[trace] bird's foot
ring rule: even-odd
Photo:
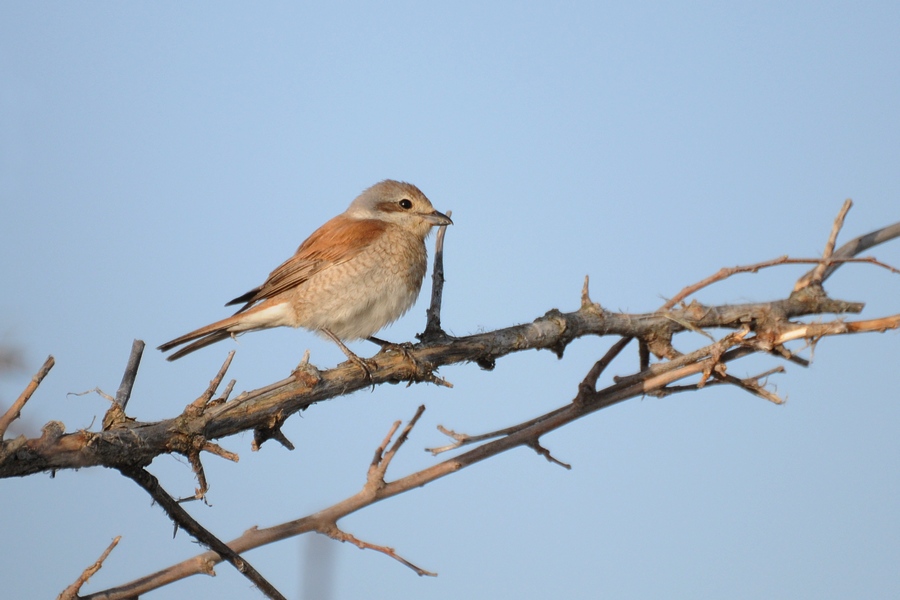
[[[363,370],[366,381],[371,384],[374,390],[374,382],[371,370],[367,361],[354,353],[345,347],[342,349],[349,360],[355,364]]]
[[[372,384],[374,390],[374,382],[369,364],[365,359],[363,359],[350,350],[337,336],[327,329],[322,328],[321,331],[334,342],[336,343],[348,359],[363,370],[366,381]]]
[[[401,354],[409,361],[418,367],[418,362],[411,353],[413,346],[410,342],[396,343],[384,340],[370,335],[367,340],[377,344],[380,346],[382,352],[393,351]]]
[[[427,381],[449,387],[453,386],[435,374],[435,367],[429,362],[420,360],[414,356],[412,352],[414,345],[408,342],[396,343],[386,341],[373,337],[369,337],[368,340],[381,346],[381,352],[395,352],[400,354],[409,364],[411,368],[411,377],[407,381],[409,386],[416,381]],[[400,381],[391,381],[391,383],[397,383]]]

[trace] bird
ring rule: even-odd
[[[296,253],[271,272],[265,282],[228,302],[226,306],[243,305],[235,314],[168,341],[157,348],[164,352],[183,346],[166,359],[173,361],[208,345],[247,332],[283,326],[306,329],[333,340],[351,360],[368,372],[364,363],[344,345],[343,341],[367,339],[385,346],[374,334],[406,313],[418,297],[427,268],[427,253],[425,242],[433,227],[452,225],[451,219],[434,208],[428,198],[413,184],[393,180],[384,180],[364,190],[346,209],[313,232],[298,248]]]

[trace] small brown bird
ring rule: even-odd
[[[334,340],[351,359],[358,360],[340,341],[363,339],[381,342],[371,337],[382,328],[395,321],[411,308],[419,293],[427,268],[425,240],[433,227],[453,224],[451,219],[437,210],[416,186],[403,182],[385,180],[367,189],[352,202],[346,211],[325,223],[300,245],[295,254],[271,273],[265,283],[230,301],[226,305],[245,304],[234,315],[181,336],[158,347],[164,351],[192,342],[169,356],[167,360],[175,360],[208,345],[244,332],[281,326],[300,327],[322,334]]]

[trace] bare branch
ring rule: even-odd
[[[135,339],[133,342],[132,349],[121,383],[116,396],[116,403],[124,413],[124,411],[131,396],[133,387],[140,364],[142,355],[145,345],[143,341]]]
[[[177,524],[214,549],[122,587],[89,596],[96,598],[130,598],[190,574],[208,572],[224,557],[240,568],[246,564],[239,555],[252,548],[312,531],[383,552],[422,574],[431,574],[398,557],[393,549],[362,542],[337,528],[339,520],[365,507],[426,484],[516,447],[529,447],[556,464],[569,468],[539,443],[543,436],[600,409],[634,398],[728,383],[778,404],[783,400],[766,388],[765,378],[777,369],[744,380],[728,374],[727,365],[743,357],[761,353],[804,364],[785,344],[801,340],[812,346],[822,337],[900,328],[900,315],[862,321],[835,320],[811,324],[797,321],[798,316],[859,313],[864,305],[828,298],[821,286],[810,285],[785,300],[734,305],[704,306],[695,301],[675,308],[687,295],[733,274],[784,264],[814,262],[823,281],[836,261],[878,262],[841,255],[832,249],[841,224],[836,222],[822,259],[780,259],[720,271],[714,276],[685,289],[656,312],[641,314],[612,313],[591,302],[586,277],[579,310],[567,314],[554,309],[530,323],[460,338],[445,336],[440,329],[440,308],[443,274],[437,263],[429,324],[419,344],[404,346],[398,353],[385,349],[367,363],[372,369],[364,374],[348,362],[323,372],[304,361],[284,380],[229,400],[230,389],[218,403],[209,402],[223,379],[230,357],[205,394],[176,418],[156,423],[117,422],[106,431],[65,433],[62,424],[49,423],[40,439],[0,443],[0,476],[21,475],[50,469],[100,465],[115,467],[147,488]],[[315,403],[383,383],[435,381],[435,370],[444,365],[469,361],[488,366],[507,354],[532,349],[548,349],[561,356],[570,342],[587,335],[615,335],[621,338],[586,374],[572,400],[536,418],[487,434],[474,437],[440,428],[454,439],[456,443],[433,453],[477,443],[476,447],[395,481],[385,481],[386,471],[425,409],[420,408],[388,450],[400,424],[396,422],[373,457],[365,485],[359,492],[315,514],[265,529],[252,528],[226,546],[185,514],[170,511],[169,504],[178,505],[142,467],[163,452],[187,455],[198,474],[201,497],[206,485],[198,455],[204,450],[231,457],[210,440],[252,429],[276,438],[285,419]],[[612,384],[597,390],[598,378],[633,336],[640,340],[641,371],[614,379]],[[705,347],[683,354],[672,346],[673,335],[686,331],[698,332],[712,339]],[[725,329],[725,335],[713,339],[709,331]],[[662,360],[650,365],[651,351]],[[441,235],[436,253],[441,256]]]
[[[443,263],[443,245],[447,226],[440,226],[437,232],[435,246],[435,255],[432,276],[432,292],[430,305],[426,312],[426,326],[424,332],[417,337],[423,341],[438,340],[447,336],[441,326],[441,310],[443,286],[445,281]],[[449,210],[445,212],[448,217],[452,217],[452,211]]]
[[[733,333],[712,344],[668,362],[655,364],[642,373],[618,379],[616,383],[596,392],[589,392],[581,385],[578,394],[584,396],[580,402],[572,401],[539,417],[502,431],[501,437],[405,477],[378,485],[366,484],[362,491],[316,514],[264,529],[254,528],[227,544],[237,552],[243,552],[256,547],[312,531],[327,532],[327,528],[346,516],[374,503],[422,486],[513,448],[527,446],[534,448],[540,437],[586,415],[631,398],[659,393],[666,394],[698,388],[696,384],[689,386],[670,386],[675,382],[702,373],[713,356],[717,363],[725,364],[764,350],[769,344],[755,337],[747,339]],[[86,597],[93,599],[122,599],[146,592],[177,579],[195,574],[221,560],[217,554],[208,552],[118,588]],[[837,321],[819,324],[809,331],[810,335],[823,336],[858,331],[878,331],[892,327],[900,327],[900,314],[895,319],[853,322]],[[397,429],[393,428],[378,451],[379,457]],[[790,339],[799,339],[794,331]]]
[[[812,314],[859,312],[863,304],[830,299],[821,292],[771,302],[705,307],[697,303],[665,313],[623,314],[590,309],[566,313],[551,311],[533,322],[460,338],[449,338],[441,343],[422,343],[410,346],[404,353],[382,352],[374,363],[369,377],[352,364],[344,363],[327,371],[319,371],[313,367],[299,368],[288,378],[214,406],[208,406],[199,414],[187,409],[183,415],[154,423],[122,422],[100,432],[79,432],[61,435],[50,444],[45,440],[26,440],[16,447],[0,444],[0,477],[20,476],[45,470],[101,465],[113,468],[148,464],[159,454],[176,452],[188,455],[193,449],[192,439],[199,436],[208,441],[250,430],[269,427],[273,416],[280,414],[285,418],[318,402],[349,394],[364,387],[389,382],[434,380],[434,369],[447,364],[492,361],[511,353],[535,349],[549,349],[558,353],[574,340],[589,335],[613,335],[664,340],[689,326],[700,329],[718,328],[741,329],[749,324],[758,329],[771,327],[794,317]]]
[[[362,541],[350,534],[341,530],[335,526],[326,531],[321,532],[337,541],[350,543],[361,549],[371,549],[382,553],[394,559],[413,570],[420,576],[425,576],[436,577],[437,573],[424,570],[398,555],[393,548]]]
[[[779,345],[796,339],[808,339],[814,341],[825,336],[871,332],[883,333],[888,330],[900,328],[900,314],[886,317],[861,321],[847,322],[838,320],[824,323],[797,324],[785,331],[776,341]]]
[[[852,206],[852,200],[847,199],[836,217],[822,256],[822,261],[808,273],[799,279],[794,287],[794,292],[798,292],[806,287],[810,285],[821,285],[824,279],[824,274],[833,255],[837,237],[843,225],[844,220],[849,210]]]
[[[760,380],[766,380],[769,375],[784,372],[784,368],[780,366],[755,376],[742,379],[725,374],[721,377],[706,383],[705,385],[710,387],[720,385],[734,385],[749,392],[754,395],[761,397],[775,404],[783,404],[784,400],[779,397],[765,388],[766,382],[760,383]],[[675,386],[669,385],[655,393],[654,395],[661,398],[676,393],[690,391],[697,391],[702,386],[698,383]]]
[[[454,439],[454,443],[443,447],[433,448],[427,448],[424,450],[436,456],[441,453],[456,449],[468,445],[509,435],[524,428],[530,427],[539,423],[555,415],[561,408],[546,414],[517,425],[494,431],[487,433],[475,435],[462,434],[446,428],[438,424],[437,429],[443,434]],[[577,396],[573,402],[578,402]]]
[[[122,425],[131,420],[126,415],[125,410],[131,396],[145,345],[142,340],[134,339],[131,352],[117,394],[103,418],[102,425],[104,431],[113,427]],[[98,394],[107,395],[97,389]]]
[[[208,547],[232,564],[235,568],[252,582],[263,594],[274,600],[286,600],[282,594],[276,589],[244,559],[236,552],[203,527],[186,512],[175,499],[162,488],[155,476],[142,468],[119,468],[121,473],[131,479],[148,492],[157,504],[161,506],[174,523],[200,542]]]
[[[669,310],[688,297],[701,289],[739,273],[756,273],[761,269],[785,264],[792,259],[785,255],[774,259],[750,265],[726,268],[724,267],[712,275],[700,281],[690,285],[684,288],[677,294],[665,303],[659,310],[664,311]]]
[[[581,386],[592,392],[596,390],[597,381],[602,373],[632,339],[632,337],[623,337],[614,344],[601,359],[597,361],[588,373],[582,382]]]
[[[378,467],[382,463],[387,447],[402,422],[397,419],[392,425],[389,431],[375,452],[372,462],[370,464],[370,472]]]
[[[896,238],[900,236],[900,222],[888,226],[853,239],[841,246],[837,251],[833,252],[831,259],[821,275],[821,283],[826,280],[845,262],[851,262],[845,259],[856,256],[870,248]],[[798,283],[806,278],[812,278],[815,268],[799,279]]]
[[[735,385],[755,395],[765,399],[775,404],[782,404],[785,402],[778,395],[766,389],[764,385],[759,383],[759,379],[764,379],[769,375],[778,372],[784,372],[783,367],[779,367],[759,376],[752,378],[741,379],[728,374],[721,375],[720,377],[723,382]]]
[[[658,310],[662,311],[669,310],[689,296],[706,287],[740,273],[756,273],[763,269],[790,264],[814,264],[819,265],[824,262],[829,265],[825,271],[828,275],[841,264],[848,263],[871,263],[886,269],[896,274],[900,273],[898,269],[873,258],[854,258],[850,256],[839,256],[835,255],[826,260],[819,258],[791,258],[787,256],[782,256],[771,260],[749,265],[723,268],[712,275],[683,289]],[[897,223],[898,230],[893,237],[900,235],[900,223]],[[812,270],[803,277],[811,277]]]
[[[17,399],[10,407],[0,418],[0,441],[2,441],[5,434],[11,423],[20,416],[21,411],[46,376],[55,364],[55,360],[53,356],[49,356],[36,374]]]
[[[546,458],[550,462],[571,471],[571,465],[560,461],[554,457],[552,455],[549,450],[545,448],[537,441],[533,441],[526,444],[536,452]]]
[[[407,440],[411,431],[415,426],[425,410],[425,405],[420,405],[417,409],[414,415],[407,424],[390,449],[384,456],[382,462],[383,468],[385,472],[391,461],[399,450]]]
[[[121,539],[121,536],[116,536],[94,564],[85,569],[76,581],[68,587],[58,596],[57,600],[77,600],[80,589],[95,573],[101,569],[104,562],[111,552],[117,545]]]
[[[210,382],[205,392],[192,403],[191,407],[196,410],[201,410],[209,403],[225,376],[230,366],[235,354],[236,350],[231,350],[228,354],[223,364],[217,374]],[[226,392],[226,397],[233,385]]]

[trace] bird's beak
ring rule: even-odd
[[[425,220],[436,226],[444,226],[453,224],[452,220],[446,215],[436,210],[428,215],[423,215]]]

